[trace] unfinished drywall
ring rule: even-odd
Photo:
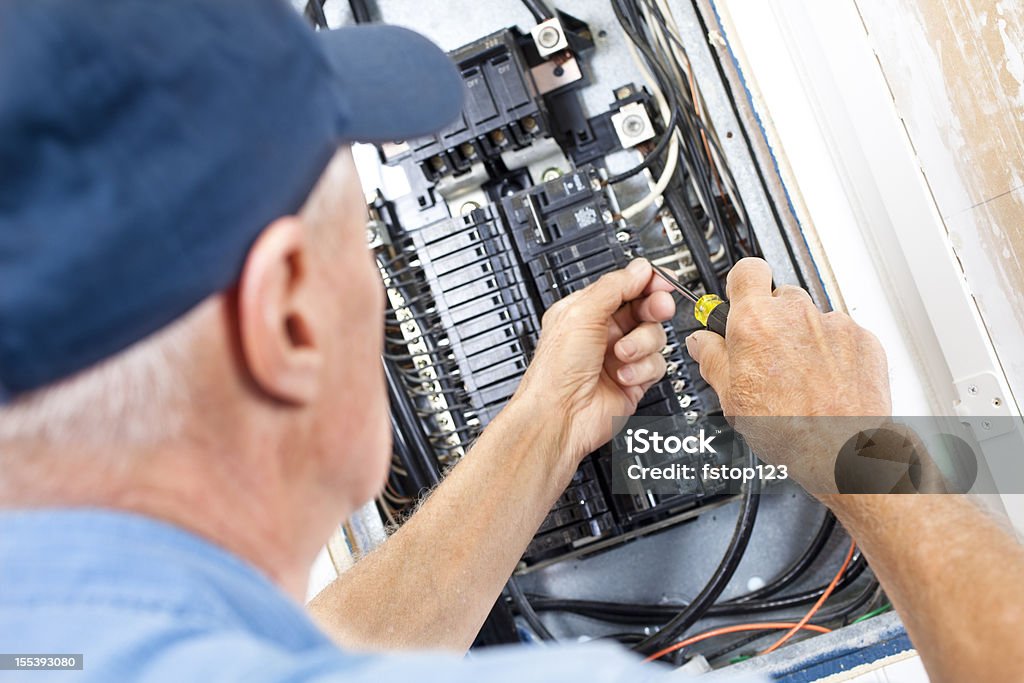
[[[856,0],[860,14],[951,240],[1017,402],[1024,401],[1024,6],[1016,0]]]

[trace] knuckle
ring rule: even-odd
[[[552,306],[543,314],[541,319],[542,327],[546,328],[554,325],[559,317],[561,309],[559,301]]]
[[[638,339],[640,351],[644,353],[649,353],[659,351],[663,348],[667,341],[667,337],[661,325],[656,323],[645,323],[642,330],[638,333]]]
[[[587,317],[588,308],[585,304],[585,299],[576,305],[566,307],[559,313],[559,320],[571,328],[581,326]]]
[[[576,292],[555,302],[546,310],[541,319],[543,327],[549,324],[555,324],[573,310],[572,302],[578,298]]]
[[[831,324],[837,327],[847,327],[851,325],[857,326],[846,312],[838,311],[830,311],[830,312],[823,314],[823,318]]]
[[[804,290],[796,286],[788,284],[783,284],[776,287],[774,294],[778,297],[801,297],[805,294]]]
[[[730,309],[728,335],[733,341],[744,341],[763,336],[771,325],[771,320],[776,317],[775,313],[760,305],[756,306],[746,302],[742,302]]]
[[[586,287],[583,291],[593,293],[593,292],[616,287],[624,275],[624,271],[620,270],[616,270],[607,273],[598,278],[596,281]]]
[[[859,335],[861,343],[867,352],[879,357],[885,357],[884,347],[876,335],[864,328],[859,328]]]

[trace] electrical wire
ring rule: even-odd
[[[543,0],[522,0],[523,4],[530,12],[538,24],[554,17],[554,13]]]
[[[892,609],[892,604],[887,604],[869,612],[853,620],[851,623],[856,624],[871,618],[882,614]]]
[[[323,8],[323,0],[307,0],[304,12],[307,18],[313,22],[315,28],[320,30],[329,28],[328,23]]]
[[[828,589],[828,584],[800,593],[747,603],[743,603],[732,607],[737,608],[745,608],[757,611],[770,611],[802,605],[821,597]],[[833,592],[841,590],[850,584],[860,576],[867,567],[867,563],[861,555],[857,554]]]
[[[668,155],[663,169],[654,186],[648,194],[633,204],[621,210],[620,214],[623,219],[629,220],[651,205],[661,197],[671,181],[679,159],[679,141],[677,137],[678,117],[678,108],[674,92],[663,90],[659,80],[645,65],[638,51],[640,44],[639,39],[619,4],[613,0],[612,4],[617,20],[629,39],[626,43],[628,49],[641,74],[651,88],[659,109],[663,121],[667,121],[666,129],[656,147],[636,166],[624,172],[611,177],[606,181],[610,184],[616,184],[639,173],[652,165],[659,159],[666,144],[668,148]],[[644,55],[650,63],[652,68],[657,71],[659,66],[652,54],[645,51]]]
[[[371,23],[373,20],[369,7],[365,0],[348,0],[354,23],[360,24]]]
[[[666,4],[660,0],[612,0],[613,10],[635,49],[642,53],[659,88],[669,102],[678,121],[678,135],[682,145],[680,158],[696,200],[710,223],[721,237],[730,265],[737,260],[734,244],[740,255],[759,254],[756,236],[746,222],[746,211],[735,188],[735,184],[716,135],[703,118],[704,107],[674,20]],[[724,214],[721,206],[732,205],[739,220],[737,225]],[[670,183],[662,192],[674,195]],[[701,276],[709,284],[706,272]]]
[[[878,584],[876,580],[872,580],[852,599],[842,604],[823,609],[817,614],[816,622],[823,626],[835,622],[834,626],[828,626],[832,628],[847,625],[849,616],[865,605],[871,602],[877,593]],[[764,634],[759,632],[752,635],[738,639],[712,651],[702,653],[707,660],[711,662],[743,646],[764,638]],[[645,636],[641,633],[626,633],[615,636],[622,642],[636,642]]]
[[[808,630],[820,633],[830,633],[831,629],[821,626],[807,623],[769,622],[738,624],[716,628],[690,637],[654,653],[645,658],[645,662],[655,661],[666,655],[691,645],[713,637],[734,633],[748,631],[779,630],[783,629]]]
[[[510,597],[517,610],[537,636],[542,640],[550,641],[555,639],[541,620],[519,585],[516,577],[512,576],[507,581],[506,586]]]
[[[612,185],[649,170],[649,193],[619,213],[629,221],[663,197],[677,196],[683,212],[689,217],[713,265],[698,274],[702,282],[720,283],[720,274],[734,262],[733,243],[743,252],[743,237],[731,221],[737,214],[745,226],[746,215],[716,135],[702,119],[704,107],[674,22],[657,29],[662,10],[672,16],[664,2],[652,0],[612,0],[618,18],[630,39],[627,43],[654,96],[667,129],[653,148],[638,165],[605,181]],[[746,487],[729,548],[708,584],[690,603],[675,610],[661,631],[648,638],[640,634],[617,634],[620,641],[633,642],[640,651],[661,645],[663,640],[681,636],[693,624],[716,609],[754,611],[799,597],[804,602],[815,599],[804,594],[767,600],[804,574],[820,553],[832,530],[825,534],[820,547],[811,554],[812,546],[780,575],[758,593],[715,604],[742,558],[757,514],[757,493]],[[420,342],[441,330],[436,313],[427,312],[431,296],[417,277],[423,271],[417,266],[415,251],[403,252],[380,262],[400,291],[409,318],[396,323],[417,322]],[[839,575],[816,596],[821,598],[800,623],[764,622],[799,631],[825,628],[809,622],[816,611],[822,617],[821,605],[847,582],[857,566],[862,571],[866,563],[853,564],[849,555]],[[507,593],[524,619],[541,639],[552,637],[538,617],[534,606],[512,579]],[[445,347],[417,353],[387,355],[388,360],[430,358],[436,368],[453,365]],[[458,381],[458,375],[447,372],[428,379],[396,366],[396,373],[406,382]],[[538,22],[555,15],[542,0],[523,0]],[[432,440],[451,435],[451,431],[425,433]],[[737,624],[735,633],[759,624]],[[392,336],[389,340],[400,345],[410,340]],[[445,392],[411,392],[423,397]],[[449,411],[470,407],[449,404]],[[748,226],[750,242],[756,245],[753,232]],[[418,415],[428,416],[435,413],[417,410]],[[676,643],[674,652],[686,645]],[[530,613],[541,628],[532,624]],[[730,201],[736,213],[727,210]],[[416,293],[406,298],[407,289]],[[706,244],[712,238],[712,250]],[[644,58],[652,65],[648,70]]]
[[[720,596],[733,576],[745,552],[751,536],[759,507],[760,480],[755,477],[752,481],[744,482],[741,501],[736,523],[730,542],[719,564],[703,589],[684,609],[666,623],[663,628],[637,644],[633,649],[643,652],[663,646],[683,633],[701,618]],[[757,463],[756,456],[748,448],[748,458],[752,466]]]
[[[562,599],[534,595],[531,600],[538,611],[565,611],[601,621],[622,624],[651,625],[660,624],[687,607],[688,603],[681,604],[677,603],[640,604],[586,600]],[[792,595],[782,596],[769,600],[752,600],[748,602],[738,602],[739,598],[714,604],[707,611],[706,616],[730,616],[787,609],[811,602],[820,597],[829,586],[827,585]],[[866,567],[866,563],[860,558],[849,566],[843,578],[832,592],[837,593],[857,579]]]
[[[872,579],[857,595],[842,604],[830,606],[819,611],[815,619],[816,623],[834,628],[848,625],[850,615],[873,601],[878,591],[878,580]],[[704,657],[711,662],[737,649],[763,638],[764,634],[756,634],[741,638],[709,652],[702,652]]]
[[[640,71],[652,85],[664,119],[666,98],[675,116],[680,110],[678,88],[674,86],[664,64],[658,58],[650,43],[645,40],[639,28],[639,13],[635,5],[628,4],[626,0],[613,0],[612,6],[618,21],[629,39],[627,46]],[[682,156],[688,175],[695,184],[696,195],[704,209],[715,225],[722,225],[722,219],[718,214],[713,193],[703,176],[703,165],[695,162],[697,156],[693,143],[681,131],[690,129],[687,125],[682,125],[679,131],[674,128],[666,132],[672,134],[672,142],[677,143],[675,135],[679,133],[687,153]],[[649,194],[634,205],[622,211],[621,215],[627,220],[662,196],[672,181],[676,172],[675,164],[678,160],[678,154],[673,154],[667,160],[657,183]],[[720,294],[722,288],[707,258],[698,253],[698,270],[708,292]],[[688,247],[700,249],[706,254],[707,248],[702,239],[700,246],[688,241]],[[647,70],[637,51],[641,52],[651,70]],[[674,211],[677,216],[677,222],[686,220],[680,212]],[[679,198],[672,193],[668,196],[679,205]],[[672,150],[678,152],[677,146],[673,143]],[[730,264],[735,260],[729,252]],[[683,117],[680,124],[685,124],[687,117]],[[687,113],[692,113],[692,105]],[[728,241],[724,245],[728,248]]]
[[[842,577],[851,561],[856,548],[855,542],[851,540],[850,546],[843,563],[839,570],[826,590],[814,605],[794,627],[760,654],[767,654],[779,648],[795,635],[798,631],[806,625],[832,593]]]
[[[739,597],[726,602],[726,604],[733,604],[749,602],[775,594],[789,586],[807,570],[819,556],[831,537],[836,525],[836,518],[830,511],[826,509],[822,520],[815,535],[808,546],[799,557],[777,576],[760,588],[749,592]]]

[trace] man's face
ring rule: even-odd
[[[384,294],[380,276],[367,244],[365,202],[350,152],[346,149],[334,163],[343,167],[324,176],[333,185],[327,187],[328,198],[314,219],[311,261],[322,323],[320,327],[326,356],[323,381],[324,391],[315,410],[313,437],[318,455],[326,466],[324,483],[347,505],[359,505],[376,495],[384,483],[390,458],[390,435],[386,389],[380,355],[383,342]]]

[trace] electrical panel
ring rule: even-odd
[[[415,203],[378,203],[379,231],[386,236],[381,264],[384,276],[401,300],[393,300],[391,316],[408,315],[417,332],[401,339],[389,334],[396,360],[410,360],[409,340],[434,350],[417,358],[422,368],[408,361],[401,379],[422,420],[429,438],[442,442],[440,456],[461,452],[503,407],[515,391],[536,344],[544,311],[558,300],[648,252],[634,226],[623,219],[594,149],[624,150],[608,112],[588,120],[574,94],[586,82],[582,77],[555,91],[558,100],[549,104],[534,82],[529,63],[540,60],[531,38],[512,27],[451,52],[461,69],[467,93],[462,117],[448,129],[432,137],[381,146],[381,162],[400,167],[413,177],[420,193]],[[687,510],[724,492],[715,481],[669,496],[640,491],[637,495],[612,494],[610,455],[606,448],[585,460],[568,491],[546,518],[523,558],[528,565],[585,550],[588,545],[641,534],[648,523]],[[687,411],[695,421],[717,407],[717,401],[686,354],[675,326],[666,325],[668,373],[643,396],[637,415],[669,415]],[[572,131],[562,130],[563,159],[540,179],[505,163],[502,152],[529,147],[538,138],[551,137],[564,121],[577,121]],[[482,168],[479,183],[485,199],[452,206],[441,197],[443,181],[472,175],[474,164]],[[649,112],[651,96],[630,82],[609,93],[612,113],[626,107],[639,108],[646,126],[665,125]],[[654,250],[671,248],[682,263],[689,256],[664,237]],[[573,163],[581,156],[577,142],[586,146],[592,163]],[[430,410],[448,420],[451,429],[431,418]],[[657,209],[651,219],[660,223]]]
[[[761,212],[757,232],[742,199],[747,191],[736,182],[678,35],[651,27],[664,20],[663,4],[654,0],[611,0],[601,18],[613,17],[627,34],[644,32],[653,43],[635,42],[644,67],[620,59],[611,70],[599,57],[613,23],[599,28],[557,9],[533,24],[510,24],[450,49],[462,76],[466,94],[461,118],[437,135],[379,145],[375,154],[385,172],[402,172],[403,192],[378,191],[370,206],[369,238],[387,295],[384,361],[392,406],[394,463],[378,508],[389,521],[399,525],[511,399],[536,349],[544,312],[556,302],[642,255],[697,292],[723,294],[726,275],[740,257],[762,254],[759,234],[784,233],[778,205]],[[523,556],[517,575],[526,582],[560,566],[581,570],[574,586],[596,586],[599,598],[607,593],[601,567],[620,567],[631,543],[646,558],[661,562],[644,543],[698,518],[702,523],[738,497],[722,480],[681,481],[676,490],[612,492],[612,454],[607,446],[587,456],[538,529]],[[699,327],[684,302],[666,327],[666,374],[641,399],[637,415],[676,415],[693,430],[721,412],[719,401],[686,351],[681,339]],[[765,587],[706,608],[703,619],[723,614],[793,609],[814,600],[823,588],[775,596],[795,582],[811,580],[823,549],[834,541],[834,520],[826,515],[801,558]],[[593,603],[548,597],[535,600],[537,606],[582,618],[657,625],[686,606],[644,604],[637,617],[618,602]],[[877,601],[876,586],[858,555],[836,590],[857,584],[862,590],[834,612],[846,615]],[[746,549],[757,505],[744,494],[735,532],[715,526],[714,536]],[[645,643],[648,636],[568,620],[564,632],[574,637],[614,637],[627,643]],[[481,644],[518,638],[503,599],[481,634]],[[698,464],[703,456],[682,454],[643,461],[643,465]],[[425,9],[415,15],[448,33],[452,26]],[[820,508],[812,502],[801,515],[820,518]],[[528,611],[509,588],[520,618]],[[576,10],[593,10],[599,3],[577,3]],[[650,57],[648,47],[673,58]],[[789,243],[790,257],[803,247]]]

